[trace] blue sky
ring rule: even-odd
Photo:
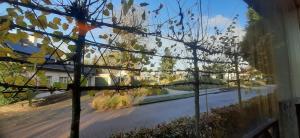
[[[243,31],[247,24],[246,11],[247,13],[247,7],[246,3],[242,0],[202,0],[203,14],[205,21],[209,22],[210,27],[217,26],[222,29],[230,24],[233,17],[238,14],[239,15],[238,22],[238,26],[239,32],[242,36],[245,32]],[[165,7],[161,10],[158,18],[152,18],[148,19],[150,24],[161,21],[167,21],[168,17],[172,17],[178,14],[178,6],[175,0],[134,0],[135,4],[138,5],[142,2],[148,2],[147,10],[151,11],[158,8],[161,3]],[[192,6],[194,10],[196,3],[200,0],[181,0],[181,4],[183,5],[182,9],[188,9]],[[7,4],[0,4],[0,15],[3,15],[6,10],[8,6]],[[120,7],[120,0],[112,0],[115,6],[113,7]],[[160,59],[155,59],[156,67],[158,66]],[[171,44],[168,42],[164,42],[163,45],[169,46]],[[163,48],[159,51],[159,54],[163,54]],[[100,30],[105,32],[106,30],[104,28]],[[94,31],[99,33],[98,30]],[[179,63],[178,65],[183,65]]]

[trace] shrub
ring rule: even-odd
[[[168,94],[168,91],[166,89],[154,88],[145,89],[147,88],[142,88],[140,89],[139,89],[135,91],[131,92],[134,96],[148,96],[161,95]]]
[[[6,97],[2,94],[0,94],[0,106],[9,104],[14,102],[16,100],[12,99],[14,98]]]
[[[54,88],[59,89],[66,89],[67,88],[67,84],[65,83],[58,82],[54,82],[53,85]]]
[[[95,97],[96,95],[96,91],[88,91],[87,94],[91,97]]]
[[[138,80],[134,79],[131,83],[132,86],[138,86],[142,85],[142,82]]]
[[[127,95],[116,94],[111,96],[109,95],[102,95],[94,98],[94,100],[92,102],[92,106],[94,109],[101,110],[113,109],[117,109],[130,106],[133,104],[134,100],[133,96]]]
[[[26,92],[24,92],[18,93],[15,97],[13,96],[17,93],[0,93],[0,106],[3,105],[5,105],[15,103],[20,101],[27,100],[31,101],[33,97],[37,94],[36,92],[32,92],[31,90],[26,89]]]
[[[129,91],[121,91],[118,93],[117,94],[112,91],[105,91],[103,92],[99,95],[94,98],[92,102],[92,107],[95,109],[99,110],[116,109],[132,106],[133,104],[138,102],[141,98],[142,97],[147,96],[158,95],[167,94],[168,92],[167,90],[163,89],[152,89],[140,88],[142,89],[138,89]],[[89,95],[93,93],[89,91],[88,93]]]

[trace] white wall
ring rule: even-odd
[[[58,82],[59,82],[59,77],[67,77],[69,80],[69,77],[67,73],[65,72],[50,71],[45,71],[45,76],[52,76],[52,84],[50,85],[53,85],[53,83]],[[74,77],[73,73],[70,73],[70,74],[73,80],[73,75]]]

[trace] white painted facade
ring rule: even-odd
[[[48,85],[52,86],[55,82],[59,82],[64,83],[66,82],[61,81],[63,77],[64,78],[68,78],[66,79],[70,81],[70,79],[67,73],[66,72],[52,71],[44,71],[45,72],[45,76],[48,78],[48,83],[49,81]],[[73,80],[73,75],[74,77],[73,73],[70,73],[70,74]]]

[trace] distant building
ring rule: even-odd
[[[70,76],[73,80],[73,77],[74,67],[71,61],[65,63],[69,65],[61,65],[55,64],[59,59],[55,58],[54,56],[46,55],[45,58],[48,62],[49,63],[54,63],[52,64],[46,64],[42,66],[40,65],[33,65],[35,66],[41,70],[45,72],[45,76],[47,77],[48,85],[48,86],[52,86],[56,83],[61,83],[66,84],[71,82]],[[30,37],[28,38],[30,39],[24,39],[23,41],[22,39],[20,43],[4,42],[4,46],[10,48],[16,53],[20,56],[26,58],[35,53],[39,52],[41,48],[34,38]],[[113,85],[111,77],[108,73],[97,72],[95,68],[89,68],[85,67],[82,72],[84,74],[90,73],[87,77],[87,86],[96,86],[109,85]],[[63,59],[66,59],[66,55],[63,51],[59,50],[57,51],[64,54],[59,58]],[[28,76],[32,75],[34,73],[28,73]]]

